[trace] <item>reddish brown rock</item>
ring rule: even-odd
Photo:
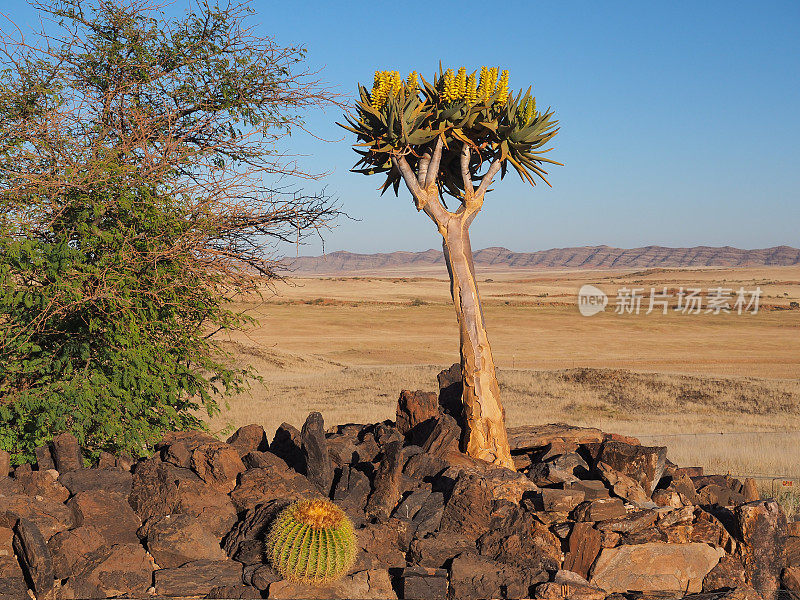
[[[461,429],[454,418],[447,414],[442,414],[435,422],[433,427],[425,440],[421,441],[424,452],[439,457],[446,457],[449,455],[459,453],[459,442],[461,434]]]
[[[784,557],[786,566],[796,567],[800,567],[800,537],[796,536],[786,536],[784,543]]]
[[[243,457],[250,452],[256,451],[263,452],[268,450],[269,445],[266,433],[264,429],[261,425],[251,424],[241,427],[227,439],[227,443],[235,448],[238,452],[240,457]]]
[[[49,444],[48,445],[40,446],[35,448],[35,453],[38,471],[46,471],[51,469],[55,470],[55,463],[53,459]]]
[[[134,470],[132,487],[129,502],[142,521],[156,516],[160,517],[169,514],[189,514],[195,516],[211,531],[220,537],[226,534],[237,521],[237,511],[228,495],[202,481],[197,474],[188,469],[177,467],[169,463],[162,462],[158,457],[138,462]]]
[[[56,470],[62,473],[83,468],[83,461],[81,449],[77,439],[71,434],[66,432],[60,434],[52,439],[51,444],[51,450],[55,465]]]
[[[280,581],[271,584],[269,588],[269,598],[280,600],[331,600],[344,598],[356,600],[397,600],[397,595],[392,586],[388,571],[384,569],[371,569],[358,571],[346,576],[339,580],[330,584],[314,586],[298,582]]]
[[[414,391],[402,390],[398,402],[396,413],[396,425],[400,433],[413,439],[422,439],[432,427],[434,422],[438,417],[440,413],[438,398],[437,394],[420,390]]]
[[[75,494],[86,491],[101,490],[107,492],[115,492],[127,498],[130,493],[132,484],[132,473],[115,468],[109,469],[94,468],[67,472],[59,476],[58,481],[68,489],[70,494]]]
[[[589,502],[585,502],[577,507],[573,513],[577,521],[602,521],[625,516],[627,513],[623,501],[618,498],[608,498],[606,499],[600,499]]]
[[[141,521],[123,496],[113,492],[107,492],[100,490],[79,492],[66,503],[74,510],[76,517],[76,525],[80,526],[84,525],[95,527],[106,540],[109,546],[117,544],[135,544],[139,542],[136,532],[141,525]]]
[[[754,502],[759,500],[760,496],[755,480],[752,478],[746,478],[744,482],[743,487],[741,492],[745,502]]]
[[[783,546],[786,527],[786,518],[779,504],[774,499],[743,504],[737,507],[734,512],[742,537],[743,544],[739,547],[739,554],[745,569],[748,582],[763,598],[773,598],[779,588],[783,557]]]
[[[161,442],[156,445],[156,449],[160,451],[161,459],[178,467],[185,468],[191,468],[191,464],[192,454],[195,449],[203,445],[220,443],[216,438],[202,431],[191,430],[189,431],[181,431],[169,432],[164,435]]]
[[[544,510],[550,512],[569,512],[584,501],[585,495],[583,491],[574,490],[552,489],[543,489],[541,493],[543,506]]]
[[[230,445],[215,441],[210,443],[200,445],[193,449],[191,453],[190,465],[193,471],[206,483],[226,493],[230,493],[236,486],[236,478],[245,468],[237,449]]]
[[[301,432],[289,423],[282,423],[276,431],[269,448],[270,451],[285,461],[288,466],[297,472],[301,473],[305,473],[305,460],[301,446]]]
[[[384,568],[403,568],[406,564],[406,554],[409,550],[410,540],[410,535],[413,531],[409,522],[393,518],[383,523],[368,524],[363,528],[356,531],[357,541],[357,556],[354,571]]]
[[[443,569],[429,568],[417,566],[404,568],[401,577],[404,598],[411,598],[423,600],[443,600],[446,598],[448,589],[448,576],[447,571]]]
[[[194,516],[182,514],[154,517],[154,522],[146,524],[147,533],[146,540],[147,549],[153,557],[157,565],[161,568],[177,567],[191,561],[204,559],[217,561],[224,560],[227,556],[220,546],[220,540],[212,533],[203,527]]]
[[[0,556],[0,597],[4,600],[26,600],[31,597],[28,594],[28,585],[22,570],[16,557],[12,556]]]
[[[250,469],[240,475],[236,488],[231,492],[230,497],[239,512],[255,507],[258,504],[275,499],[282,499],[288,501],[323,497],[319,490],[305,477],[287,467],[282,470],[267,468]]]
[[[582,578],[587,578],[590,569],[601,549],[601,534],[598,530],[594,529],[591,523],[583,522],[575,524],[569,538],[569,549],[566,555],[563,565],[564,569],[579,574]]]
[[[32,497],[22,494],[16,494],[5,496],[0,493],[0,527],[10,528],[14,526],[18,518],[26,518],[33,522],[41,532],[45,539],[49,539],[52,535],[75,526],[75,516],[73,510],[60,502],[39,497]]]
[[[162,596],[199,596],[208,594],[214,587],[236,585],[241,583],[242,567],[240,563],[229,560],[218,561],[206,560],[200,560],[187,563],[177,568],[161,569],[153,572],[155,592]]]
[[[581,480],[565,484],[564,489],[567,489],[575,491],[583,491],[585,496],[585,501],[590,501],[600,499],[609,498],[609,494],[608,490],[603,482],[599,480]]]
[[[491,520],[491,494],[484,479],[477,475],[465,473],[458,477],[455,486],[445,507],[441,523],[441,530],[456,532],[475,540],[488,530]]]
[[[629,545],[603,549],[592,570],[591,583],[609,592],[641,591],[675,591],[695,593],[702,591],[702,581],[718,562],[724,551],[700,543],[680,544],[667,544],[657,542],[635,545]]]
[[[523,451],[541,448],[553,443],[570,444],[602,443],[605,439],[605,434],[598,429],[572,426],[561,423],[556,424],[523,426],[508,428],[508,434],[509,444],[512,451]]]
[[[666,462],[666,447],[650,447],[626,444],[619,442],[608,441],[603,444],[598,459],[615,471],[633,479],[637,482],[648,497],[653,493],[663,473]]]
[[[746,579],[744,567],[741,562],[736,556],[726,555],[721,558],[719,563],[707,574],[703,581],[702,592],[709,592],[729,588],[734,588],[746,586]]]
[[[784,588],[789,591],[796,593],[800,593],[800,567],[787,567],[783,572],[781,581]]]
[[[21,517],[14,527],[15,536],[13,542],[13,548],[28,579],[32,584],[34,592],[41,597],[46,596],[54,587],[54,576],[52,556],[38,527],[30,520]]]
[[[65,597],[84,598],[110,598],[124,595],[145,596],[152,582],[153,567],[151,561],[140,544],[120,544],[91,554],[91,559],[81,572],[69,578],[66,585],[62,588],[62,592],[70,591],[73,596],[65,595]]]
[[[453,559],[450,569],[450,586],[452,597],[460,599],[500,598],[504,596],[511,598],[528,598],[530,586],[538,581],[531,581],[526,572],[513,566],[503,564],[484,557],[468,554],[463,554]]]
[[[84,570],[91,559],[91,555],[107,545],[107,541],[95,527],[87,526],[83,526],[55,534],[47,543],[53,560],[54,575],[58,579],[65,579]]]
[[[629,513],[624,516],[598,522],[595,527],[601,531],[609,530],[625,534],[634,533],[653,526],[658,518],[658,513],[654,510],[645,509],[636,511]]]
[[[38,496],[50,501],[57,503],[63,503],[70,497],[70,491],[58,481],[58,475],[56,471],[52,470],[46,471],[30,471],[15,473],[15,479],[21,492],[29,496],[34,497]],[[72,471],[76,473],[84,472],[82,471]]]
[[[641,505],[647,503],[650,499],[650,494],[644,490],[637,480],[622,473],[616,470],[602,461],[597,463],[596,468],[603,480],[608,483],[614,494],[634,504]]]
[[[400,500],[400,480],[403,463],[402,458],[402,442],[396,441],[384,446],[382,459],[375,476],[373,485],[374,489],[367,502],[366,509],[367,518],[387,519]]]

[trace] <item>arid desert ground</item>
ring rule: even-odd
[[[645,442],[668,446],[671,461],[739,475],[759,475],[763,486],[800,486],[800,309],[789,307],[800,300],[800,267],[755,267],[745,268],[653,269],[641,271],[547,271],[479,272],[480,288],[509,425],[560,421],[638,436]],[[264,380],[229,402],[229,407],[211,421],[213,431],[257,421],[272,431],[284,420],[299,427],[310,410],[321,410],[328,424],[392,419],[400,389],[437,389],[436,374],[458,360],[458,334],[446,272],[421,270],[291,278],[266,289],[263,298],[241,301],[260,325],[225,340],[224,345],[242,361],[251,363]],[[674,310],[679,289],[700,288],[707,302],[708,290],[719,287],[736,291],[761,289],[759,311],[709,313],[687,314]],[[577,292],[583,284],[593,284],[609,295],[606,311],[586,318],[577,311]],[[644,289],[640,313],[616,314],[619,289]],[[647,315],[651,287],[658,293],[673,294],[666,316],[659,305]]]

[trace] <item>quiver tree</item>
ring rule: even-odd
[[[547,182],[543,163],[560,164],[542,155],[549,150],[542,148],[558,133],[552,111],[539,112],[530,88],[512,95],[508,89],[508,71],[503,71],[498,80],[498,69],[483,67],[477,80],[475,71],[468,75],[462,66],[455,76],[452,69],[442,72],[441,68],[431,83],[423,79],[420,86],[415,71],[403,82],[398,72],[376,72],[372,90],[360,85],[354,114],[342,126],[357,135],[356,151],[361,157],[352,171],[367,175],[385,174],[381,194],[391,188],[397,196],[402,180],[411,193],[416,207],[432,220],[443,239],[443,250],[451,282],[451,291],[460,331],[460,349],[463,387],[464,433],[462,449],[474,457],[513,468],[505,428],[505,417],[476,281],[468,228],[480,211],[495,176],[504,177],[510,165],[524,181],[534,186],[537,178]],[[446,196],[456,200],[454,209],[447,207]]]

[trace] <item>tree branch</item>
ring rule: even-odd
[[[479,186],[474,195],[482,200],[482,199],[492,181],[493,178],[501,168],[501,162],[499,159],[495,159],[491,164],[487,172],[483,177]]]
[[[464,143],[462,148],[460,165],[461,169],[462,180],[465,192],[465,202],[471,198],[474,192],[474,188],[472,184],[472,179],[469,170],[470,152],[470,148],[468,144]]]
[[[436,146],[432,157],[427,167],[427,172],[424,187],[427,190],[434,184],[438,175],[439,167],[442,154],[443,144],[443,138],[440,136],[437,140]]]

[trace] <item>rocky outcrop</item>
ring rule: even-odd
[[[123,458],[104,456],[89,469],[72,440],[64,435],[37,455],[37,465],[18,465],[11,475],[0,475],[0,599],[26,597],[29,588],[40,599],[133,597],[282,598],[558,598],[574,600],[619,600],[701,592],[732,600],[773,599],[779,589],[800,589],[800,524],[789,524],[775,501],[746,501],[754,496],[753,484],[668,463],[665,448],[643,446],[633,438],[561,424],[512,428],[509,436],[517,470],[493,466],[460,453],[460,416],[448,394],[460,374],[453,368],[442,373],[440,394],[402,393],[397,411],[399,426],[392,422],[340,425],[324,429],[321,414],[312,413],[301,431],[284,423],[270,445],[261,426],[245,426],[223,442],[201,432],[174,432],[157,444],[153,455],[130,464]],[[329,497],[346,511],[356,527],[357,553],[352,573],[334,584],[313,588],[284,580],[266,561],[264,543],[276,515],[293,499]],[[52,468],[58,463],[68,469],[62,473]]]

